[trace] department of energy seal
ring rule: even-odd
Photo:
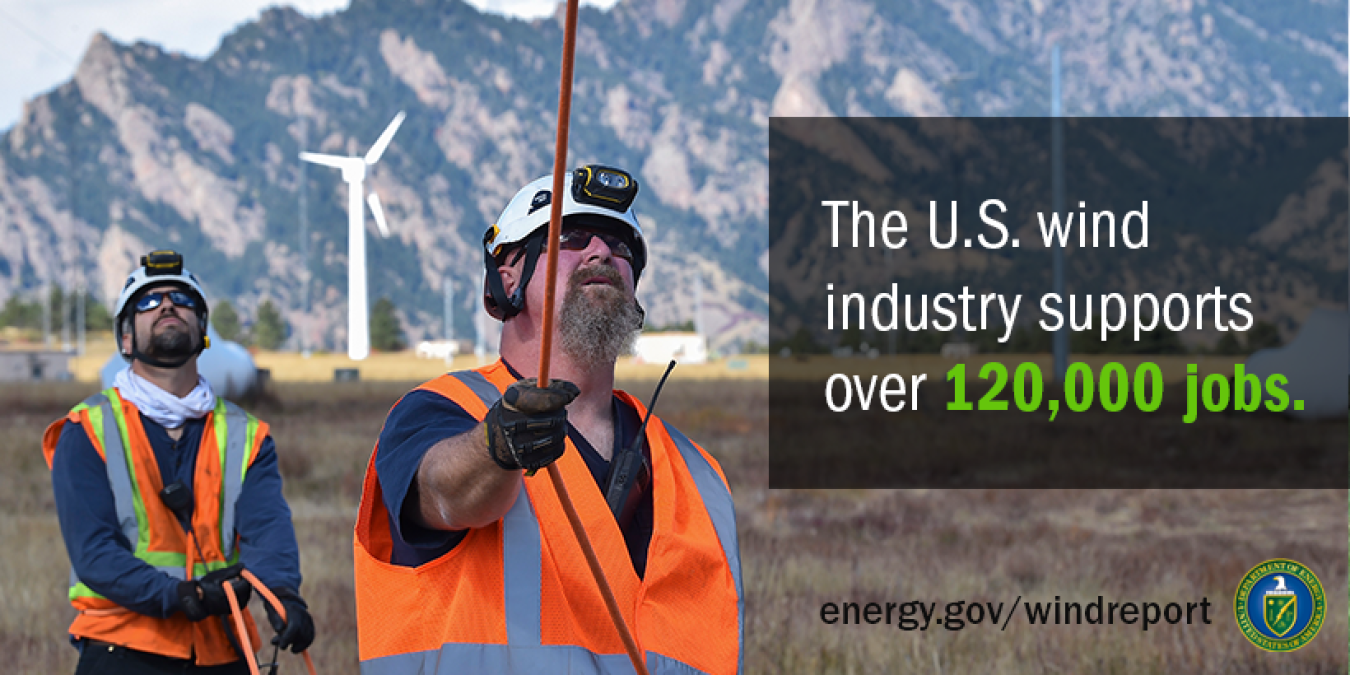
[[[1315,637],[1325,620],[1326,600],[1321,582],[1312,571],[1300,563],[1286,559],[1274,559],[1262,563],[1251,569],[1240,582],[1235,597],[1234,608],[1237,625],[1246,638],[1256,646],[1270,652],[1291,652],[1301,648]]]

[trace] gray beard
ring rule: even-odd
[[[614,363],[620,355],[631,351],[637,335],[640,316],[634,298],[616,288],[602,289],[592,295],[574,280],[581,275],[575,275],[568,285],[559,319],[560,350],[579,363]],[[578,270],[590,273],[594,270]]]

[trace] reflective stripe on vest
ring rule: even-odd
[[[422,674],[435,675],[464,672],[563,672],[585,674],[632,673],[632,664],[626,654],[596,654],[575,645],[541,645],[541,547],[539,526],[526,490],[522,489],[503,521],[503,574],[507,645],[451,643],[433,651],[399,654],[362,661],[362,675]],[[732,497],[718,473],[688,438],[670,427],[664,427],[681,454],[713,524],[734,579],[737,594],[738,643],[743,645],[744,619],[743,593]],[[480,398],[485,407],[493,406],[502,394],[477,370],[449,373]],[[646,652],[647,666],[652,673],[684,674],[701,672],[685,664],[655,652]],[[738,653],[738,673],[743,670],[743,648]]]
[[[178,580],[186,580],[187,553],[150,551],[146,511],[135,475],[135,467],[120,398],[114,389],[108,389],[85,400],[74,411],[86,410],[104,455],[106,473],[113,495],[119,528],[133,548],[134,555],[157,570]],[[237,562],[238,555],[234,548],[234,507],[238,499],[249,462],[248,454],[256,436],[258,421],[237,406],[218,397],[213,422],[224,482],[221,530],[221,548],[226,561],[194,564],[194,577]],[[79,597],[103,597],[81,582],[72,568],[68,596],[72,601]]]
[[[744,595],[741,576],[742,570],[736,534],[734,504],[728,488],[716,471],[693,443],[679,431],[664,424],[667,433],[674,441],[683,456],[699,492],[701,501],[709,513],[733,576],[737,598],[738,634],[738,643],[744,646]],[[744,648],[738,651],[738,672],[743,672]]]
[[[217,405],[213,418],[213,422],[220,456],[224,485],[221,515],[221,550],[226,560],[235,557],[235,505],[240,494],[249,462],[248,452],[253,447],[258,422],[237,406],[217,397]]]
[[[579,646],[557,645],[526,647],[507,645],[451,643],[433,651],[392,655],[361,662],[361,675],[456,675],[462,673],[567,673],[571,675],[630,675],[635,671],[627,654],[613,654],[597,655]],[[649,672],[655,675],[699,675],[701,671],[668,657],[652,652],[646,652],[646,662]]]

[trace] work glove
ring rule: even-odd
[[[272,644],[283,650],[289,649],[294,653],[304,652],[312,643],[315,636],[315,627],[305,602],[298,594],[287,588],[280,588],[273,591],[285,609],[286,619],[282,619],[271,603],[267,603],[266,608],[269,622],[277,634],[272,640]]]
[[[538,388],[536,378],[526,378],[518,381],[510,386],[488,412],[485,421],[489,454],[498,465],[507,470],[536,470],[550,464],[563,454],[568,429],[566,408],[580,393],[575,384],[564,380],[551,379],[547,388]]]
[[[244,607],[251,597],[252,587],[240,574],[244,568],[242,562],[231,566],[210,572],[199,579],[183,581],[178,586],[179,605],[189,620],[199,621],[209,616],[231,614],[231,608],[225,594],[224,585],[228,584],[233,588],[240,608]]]

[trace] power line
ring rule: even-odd
[[[78,65],[78,60],[65,53],[64,51],[54,45],[41,35],[30,29],[16,18],[4,11],[0,9],[0,18],[4,18],[29,37],[46,49],[47,51],[72,65]]]

